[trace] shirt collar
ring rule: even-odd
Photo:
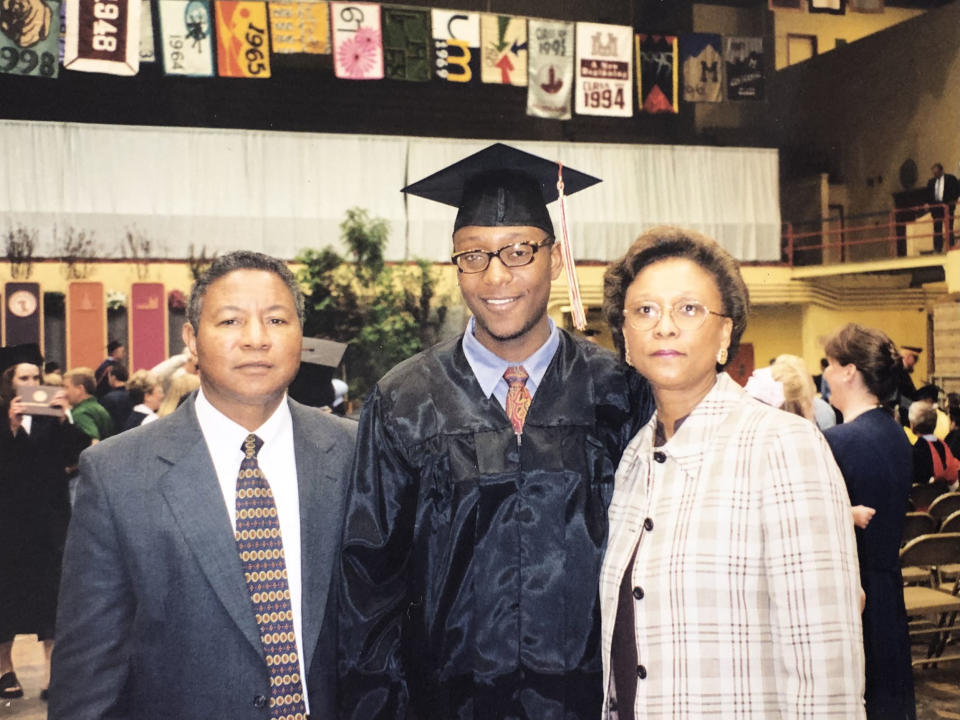
[[[213,406],[205,396],[201,387],[198,391],[195,403],[197,419],[206,438],[215,438],[220,448],[234,448],[238,453],[242,452],[243,443],[250,431],[229,418]],[[286,427],[292,427],[292,419],[285,395],[284,398],[273,413],[260,427],[253,431],[264,443],[265,448],[278,438]]]
[[[503,374],[509,366],[522,365],[529,375],[526,386],[533,396],[559,346],[559,333],[552,319],[548,319],[550,334],[542,346],[520,363],[506,361],[481,344],[474,335],[475,318],[471,318],[463,337],[463,351],[485,396],[489,397],[498,383],[503,379]]]

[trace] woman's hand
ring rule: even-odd
[[[10,403],[8,414],[9,418],[9,425],[12,435],[16,436],[19,430],[22,426],[22,417],[25,409],[20,396],[15,396]]]
[[[852,512],[855,526],[861,529],[865,529],[877,511],[873,508],[862,505],[852,506]]]

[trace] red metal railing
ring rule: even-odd
[[[791,265],[819,265],[907,256],[908,247],[908,229],[920,217],[930,213],[939,214],[939,234],[933,218],[927,217],[922,226],[909,234],[909,241],[920,241],[933,247],[938,234],[943,236],[943,251],[957,247],[960,243],[955,234],[958,223],[947,222],[953,208],[945,204],[910,207],[846,217],[838,216],[794,223],[783,222],[781,244],[783,261]]]

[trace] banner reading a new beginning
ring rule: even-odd
[[[576,98],[575,109],[578,114],[605,116],[631,117],[633,113],[633,70],[632,66],[633,44],[633,30],[628,26],[587,23],[576,23]]]
[[[339,78],[357,80],[375,80],[384,78],[384,67],[382,42],[380,6],[372,3],[352,3],[332,2],[330,6],[331,16],[331,37],[333,49],[335,75]]]
[[[468,13],[456,11],[434,9],[431,11],[435,74],[438,80],[459,83],[468,83],[479,75],[480,61],[480,13]]]
[[[676,64],[677,48],[677,36],[636,34],[637,80],[639,96],[639,104],[642,111],[648,113],[678,113],[678,69]]]
[[[679,45],[683,77],[683,99],[689,102],[721,102],[724,96],[722,42],[722,36],[717,34],[707,34],[693,33],[681,35]]]
[[[529,44],[527,114],[533,116],[564,120],[571,118],[571,103],[574,74],[574,23],[530,19],[528,23]]]
[[[140,20],[141,0],[66,0],[66,11],[64,67],[71,70],[131,76],[137,74],[139,67],[141,28]]]

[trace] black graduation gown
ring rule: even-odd
[[[912,450],[903,430],[885,410],[875,409],[860,415],[851,422],[835,426],[824,433],[844,478],[852,504],[872,507],[877,511],[866,529],[856,529],[861,581],[867,602],[862,617],[866,667],[865,699],[868,720],[887,718],[899,720],[916,717],[911,659],[899,551],[912,477]]]
[[[498,400],[485,397],[462,351],[460,338],[443,343],[395,367],[371,392],[360,419],[354,475],[348,496],[343,547],[340,610],[342,716],[362,720],[381,718],[455,719],[468,718],[551,720],[597,717],[602,703],[598,578],[607,535],[607,508],[613,492],[614,473],[624,446],[654,410],[647,383],[607,351],[561,332],[560,346],[533,397],[520,445]]]
[[[66,466],[76,464],[80,451],[90,443],[89,438],[73,425],[45,416],[34,416],[29,435],[21,428],[14,437],[5,416],[0,423],[0,642],[16,634],[39,634],[41,638],[52,638],[63,548],[70,512]]]

